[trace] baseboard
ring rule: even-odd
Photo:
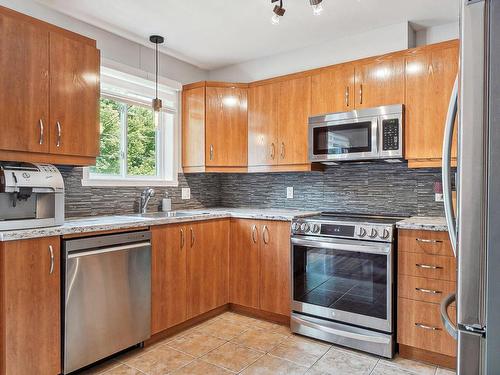
[[[405,345],[399,344],[399,355],[403,358],[420,361],[439,366],[452,369],[456,369],[456,357],[449,356],[425,350]]]
[[[290,316],[287,316],[275,313],[253,308],[240,305],[236,304],[230,304],[230,310],[247,316],[254,317],[264,320],[283,325],[290,325]]]

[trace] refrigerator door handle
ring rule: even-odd
[[[451,177],[451,154],[454,126],[457,114],[458,100],[458,77],[457,75],[453,88],[448,108],[445,127],[442,154],[442,175],[443,193],[445,213],[451,245],[455,258],[457,255],[457,238],[456,221],[454,213],[452,201]]]
[[[453,293],[448,295],[441,301],[440,308],[440,312],[441,318],[443,325],[448,333],[456,340],[458,339],[458,334],[456,325],[453,324],[448,314],[447,310],[450,305],[456,300],[456,295],[457,294]]]

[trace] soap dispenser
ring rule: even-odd
[[[162,211],[164,212],[168,212],[172,210],[172,203],[170,198],[168,198],[168,192],[165,192],[165,196],[162,200]]]

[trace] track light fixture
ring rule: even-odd
[[[273,9],[273,13],[274,13],[271,19],[272,24],[278,25],[280,22],[280,17],[282,17],[285,13],[285,9],[283,6],[283,0],[271,0],[272,5],[273,4],[279,1],[279,5],[275,5]],[[319,16],[322,13],[323,9],[322,4],[321,4],[323,0],[309,0],[309,2],[313,10],[313,15]]]

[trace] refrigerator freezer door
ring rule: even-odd
[[[484,363],[484,350],[485,340],[482,335],[465,331],[458,331],[458,343],[459,347],[458,352],[458,362],[457,371],[458,375],[474,375],[485,374]]]

